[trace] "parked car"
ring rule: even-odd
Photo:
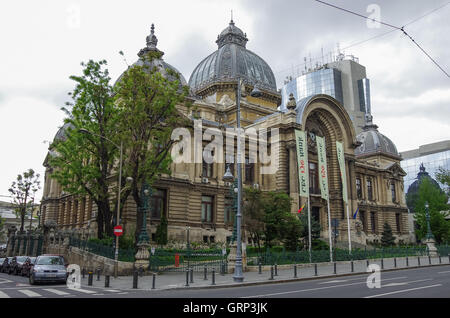
[[[34,265],[30,274],[29,279],[30,284],[33,285],[39,282],[58,282],[65,283],[67,279],[68,275],[65,262],[64,257],[60,255],[49,255],[45,254],[37,257]]]
[[[3,261],[4,262],[6,258],[0,258],[0,272],[2,272],[3,265]]]
[[[9,257],[5,258],[2,264],[1,271],[3,273],[9,273],[9,264],[11,260],[11,258],[7,258]]]
[[[9,267],[9,274],[11,274],[11,273],[15,275],[21,274],[22,270],[23,263],[25,262],[28,257],[29,256],[16,256],[14,257],[13,257]]]
[[[26,276],[29,277],[32,269],[34,265],[36,258],[37,257],[28,257],[24,263],[23,262],[22,270],[21,272],[22,276]]]

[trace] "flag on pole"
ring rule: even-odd
[[[345,161],[343,145],[340,141],[336,141],[337,153],[338,161],[340,169],[342,185],[342,190],[343,200],[346,204],[348,202],[347,191],[347,183],[346,176]]]
[[[307,203],[303,204],[303,205],[298,211],[299,215],[301,213],[304,208],[306,204]]]
[[[359,209],[359,207],[358,207],[355,212],[353,216],[353,219],[356,219],[357,214]]]
[[[320,183],[321,197],[326,200],[328,200],[328,195],[329,191],[328,190],[327,169],[326,155],[324,138],[322,137],[316,136],[317,147],[319,170],[319,177]]]
[[[303,197],[309,197],[309,191],[308,168],[308,160],[306,135],[304,131],[295,130],[296,143],[297,153],[298,171],[299,179],[299,195]]]

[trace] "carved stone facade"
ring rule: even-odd
[[[243,187],[257,187],[263,191],[282,191],[288,193],[292,199],[292,214],[296,212],[305,202],[305,198],[299,197],[297,160],[295,144],[295,129],[306,130],[308,134],[308,154],[311,169],[318,162],[314,136],[324,137],[326,142],[331,218],[342,220],[339,224],[340,234],[337,241],[347,242],[347,213],[343,202],[339,167],[336,150],[336,141],[343,142],[348,185],[350,222],[352,241],[364,245],[373,240],[380,240],[383,223],[388,221],[398,239],[406,240],[408,236],[407,212],[402,185],[404,173],[398,164],[402,158],[382,153],[355,155],[355,150],[359,145],[351,120],[346,110],[337,100],[327,95],[315,95],[296,108],[283,112],[276,110],[282,98],[270,89],[260,88],[263,93],[260,98],[250,97],[252,85],[246,82],[245,89],[248,95],[241,99],[241,120],[246,134],[252,130],[279,128],[278,170],[271,174],[261,174],[265,165],[258,160],[252,165],[242,164]],[[233,227],[225,208],[229,198],[230,186],[221,180],[226,170],[226,164],[218,162],[205,170],[202,163],[172,163],[170,175],[164,175],[153,185],[154,195],[152,200],[154,215],[148,215],[148,232],[153,241],[162,212],[168,218],[168,240],[186,242],[186,227],[190,226],[190,242],[225,242],[232,234]],[[42,222],[55,222],[58,229],[75,229],[85,236],[95,236],[97,207],[88,197],[75,197],[63,192],[60,186],[51,178],[52,170],[46,163]],[[193,109],[189,114],[181,105],[178,111],[193,119],[201,119],[203,134],[207,128],[219,129],[225,134],[225,127],[236,127],[236,83],[216,80],[210,86],[196,81],[199,92],[193,92]],[[322,227],[321,238],[328,240],[328,225],[327,202],[321,198],[317,182],[317,170],[310,169],[310,199],[312,216],[320,221]],[[138,212],[131,197],[124,207],[122,219],[125,234],[133,233]],[[369,179],[373,190],[370,199],[366,190]],[[249,145],[246,141],[244,154],[248,157]],[[395,198],[392,198],[391,184],[394,184]],[[351,218],[359,206],[359,210],[356,219]],[[373,232],[371,220],[375,220],[375,227]],[[236,176],[236,164],[231,172]],[[194,138],[190,140],[194,151]],[[206,217],[205,210],[212,213]],[[363,190],[356,190],[360,184]],[[222,151],[226,152],[225,143]],[[233,148],[236,152],[236,141]],[[112,184],[116,178],[112,176]]]

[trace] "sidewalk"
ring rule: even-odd
[[[186,286],[186,272],[166,272],[155,275],[155,290],[195,288],[211,288],[226,287],[245,286],[258,284],[275,283],[294,281],[309,279],[344,276],[367,273],[367,260],[359,260],[353,262],[353,273],[350,261],[340,262],[336,262],[336,275],[334,271],[335,263],[317,263],[317,277],[315,274],[315,264],[301,264],[297,265],[297,278],[294,277],[294,265],[283,265],[278,266],[277,277],[274,272],[273,280],[271,280],[271,270],[262,270],[261,274],[258,273],[258,266],[252,266],[252,271],[243,272],[244,281],[240,283],[233,282],[233,274],[222,275],[219,273],[215,273],[215,285],[212,285],[212,272],[207,272],[207,280],[204,280],[204,272],[193,272],[193,284],[189,274],[189,286]],[[369,264],[377,264],[382,271],[399,269],[414,268],[419,266],[419,262],[418,257],[408,257],[408,265],[406,258],[373,259],[369,260]],[[109,288],[105,288],[105,277],[100,275],[100,281],[97,280],[97,276],[94,272],[92,286],[89,288],[133,290],[133,276],[128,276],[110,277],[110,284]],[[449,256],[431,258],[431,265],[428,256],[420,256],[420,267],[441,265],[446,265],[450,264]],[[153,282],[153,275],[138,277],[138,290],[151,290]],[[88,287],[88,275],[81,279],[81,287]],[[265,265],[265,269],[270,268]]]

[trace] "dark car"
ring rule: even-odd
[[[27,256],[17,256],[13,257],[9,267],[9,274],[11,274],[11,273],[15,275],[21,274],[23,264],[26,260],[29,257]]]
[[[23,262],[22,270],[21,272],[22,276],[27,276],[28,278],[30,274],[35,262],[36,258],[37,257],[28,257],[24,263]]]
[[[63,256],[57,255],[41,255],[36,258],[35,263],[30,274],[29,279],[30,284],[33,285],[39,282],[56,282],[65,283],[67,280],[68,274],[66,269],[66,265]]]
[[[1,271],[3,273],[9,273],[9,266],[11,259],[11,258],[6,257],[8,258],[5,258],[2,264]]]

